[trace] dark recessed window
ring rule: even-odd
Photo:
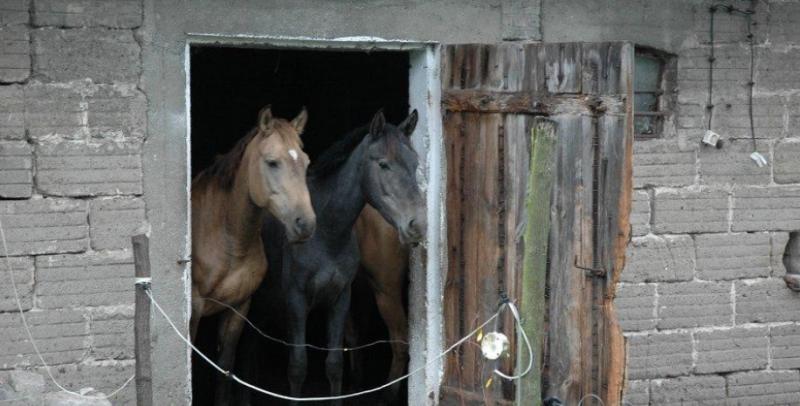
[[[674,58],[669,54],[648,48],[637,47],[635,55],[634,90],[634,127],[636,136],[642,138],[653,138],[662,136],[665,119],[671,115],[673,102],[671,98],[674,87]]]

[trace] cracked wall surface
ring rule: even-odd
[[[75,1],[43,0],[2,0],[0,4],[0,211],[22,306],[45,361],[54,367],[50,370],[70,391],[92,386],[96,391],[109,392],[133,375],[133,263],[129,237],[145,224],[141,148],[146,132],[146,100],[138,85],[141,71],[140,45],[135,38],[144,18],[141,0],[97,0]],[[4,267],[0,281],[0,399],[22,399],[12,404],[62,404],[66,402],[46,376],[21,324],[11,284]],[[113,404],[135,404],[134,386],[130,385],[113,398]]]

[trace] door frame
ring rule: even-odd
[[[409,53],[409,106],[419,112],[418,124],[411,139],[415,149],[421,157],[417,176],[426,198],[427,227],[425,243],[412,250],[409,273],[409,371],[424,367],[424,373],[411,375],[408,382],[408,404],[426,404],[431,398],[438,399],[438,391],[443,371],[442,360],[434,357],[443,349],[442,270],[447,268],[446,239],[445,187],[447,180],[442,124],[440,68],[440,47],[438,43],[400,40],[390,40],[374,37],[348,37],[331,39],[261,35],[232,35],[209,33],[187,33],[183,56],[185,80],[184,96],[185,102],[186,181],[187,201],[190,197],[191,173],[191,86],[190,69],[191,47],[196,45],[341,51],[366,50],[403,51]],[[184,294],[189,315],[191,311],[191,268],[187,265],[183,272],[186,283]],[[186,254],[191,253],[191,226],[186,231]],[[191,225],[191,205],[187,204],[186,223]],[[188,381],[191,395],[191,366]],[[187,359],[191,363],[191,352]]]

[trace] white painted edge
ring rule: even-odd
[[[181,258],[190,258],[192,250],[192,226],[191,187],[192,179],[191,175],[192,171],[192,158],[191,99],[191,54],[190,50],[191,44],[187,41],[184,47],[185,112],[186,134],[185,139],[186,161],[186,220],[187,228],[186,239],[184,245],[184,254]],[[191,263],[184,263],[182,279],[184,284],[184,294],[186,305],[184,309],[185,331],[189,331],[192,307],[192,296]],[[192,349],[187,345],[185,351],[185,356],[188,374],[186,389],[186,395],[190,405],[192,402]]]
[[[355,36],[331,38],[298,36],[281,36],[257,34],[229,34],[194,32],[186,32],[187,38],[191,43],[202,44],[241,45],[268,46],[303,48],[350,49],[406,50],[423,49],[436,44],[435,42],[414,40],[396,39],[387,39],[370,36]]]
[[[411,376],[409,380],[408,404],[421,405],[438,403],[438,394],[443,372],[443,364],[441,360],[427,364],[431,359],[443,350],[443,322],[442,269],[446,269],[446,226],[444,212],[445,159],[442,132],[440,66],[438,45],[433,45],[410,53],[409,90],[409,101],[412,108],[417,108],[420,116],[419,125],[412,138],[416,150],[426,158],[422,169],[423,185],[426,198],[428,228],[426,234],[427,262],[423,263],[419,250],[413,250],[410,267],[410,310],[409,314],[410,350],[409,369],[413,370],[425,366],[425,373]]]

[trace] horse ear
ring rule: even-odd
[[[272,130],[272,120],[271,105],[267,105],[259,111],[258,122],[259,127],[260,131],[266,135],[271,134]]]
[[[295,129],[298,134],[299,135],[303,133],[305,125],[306,125],[308,117],[307,111],[304,106],[301,111],[291,122],[292,125]]]
[[[402,122],[397,126],[405,135],[410,137],[413,132],[414,131],[418,121],[418,114],[415,108],[410,115]]]
[[[385,125],[385,117],[381,108],[374,116],[372,120],[369,128],[370,132],[373,136],[377,136],[382,133]]]

